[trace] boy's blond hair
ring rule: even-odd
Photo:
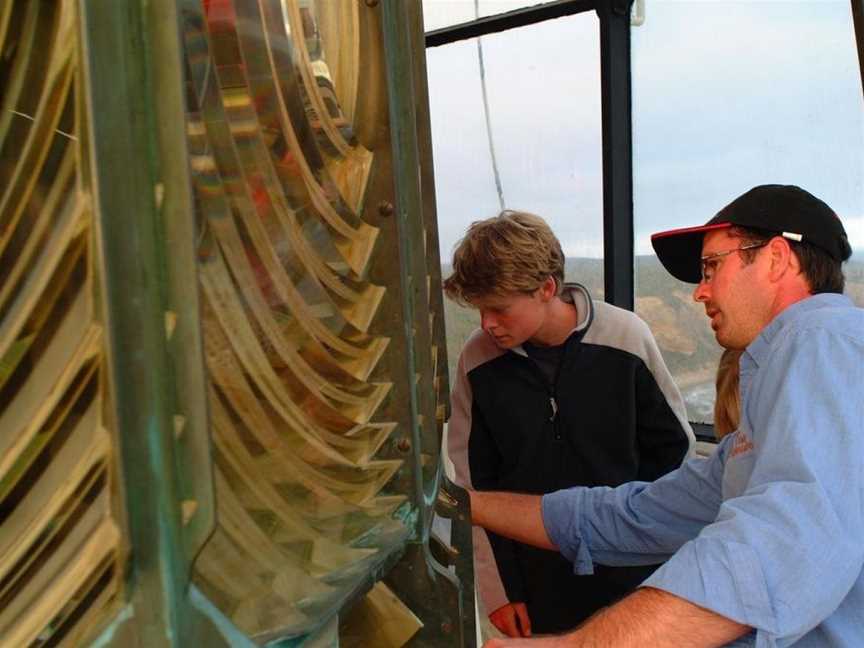
[[[447,297],[464,304],[470,304],[474,299],[490,296],[501,296],[519,293],[530,294],[537,290],[549,276],[554,277],[559,294],[564,281],[564,255],[559,242],[546,222],[538,216],[525,212],[505,210],[495,217],[472,223],[454,251],[452,273],[442,284]]]
[[[714,427],[715,435],[718,441],[738,428],[740,420],[739,373],[739,361],[742,351],[738,350],[725,349],[722,355],[718,367],[716,379],[716,396],[714,414]]]

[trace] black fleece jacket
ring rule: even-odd
[[[448,444],[457,482],[469,488],[541,494],[575,486],[614,486],[634,480],[653,480],[677,467],[688,452],[693,438],[681,399],[647,326],[634,313],[600,302],[594,303],[583,286],[567,285],[564,297],[576,305],[580,321],[566,342],[554,385],[522,348],[501,351],[483,331],[475,332],[463,348],[452,396],[453,415],[448,426]],[[526,602],[535,633],[565,631],[634,588],[655,568],[638,567],[618,568],[598,566],[594,576],[574,576],[572,567],[559,553],[534,548],[481,531],[475,534],[475,566],[479,590],[488,613],[508,602]]]

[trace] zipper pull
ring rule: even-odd
[[[554,421],[556,417],[558,410],[557,404],[554,396],[549,396],[549,400],[551,407],[551,415],[548,421]]]

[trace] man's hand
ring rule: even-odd
[[[497,629],[509,637],[531,637],[531,624],[526,604],[519,602],[506,604],[498,608],[489,615],[490,620]]]

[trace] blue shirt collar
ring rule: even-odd
[[[814,295],[793,304],[785,309],[778,315],[762,330],[760,334],[746,349],[746,353],[742,359],[748,356],[756,366],[760,366],[767,357],[774,342],[777,338],[790,323],[804,313],[824,308],[837,307],[848,307],[853,305],[851,299],[847,296],[836,293],[824,293]]]

